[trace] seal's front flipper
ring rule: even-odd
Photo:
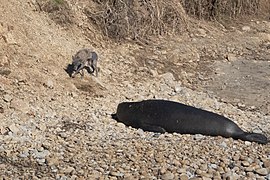
[[[144,131],[157,132],[161,133],[165,133],[167,131],[165,129],[159,126],[147,125],[143,124],[140,128],[144,130]]]

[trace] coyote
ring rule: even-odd
[[[98,57],[97,53],[89,49],[80,49],[73,57],[72,55],[72,60],[73,72],[71,76],[72,77],[74,78],[76,74],[80,73],[83,78],[84,74],[83,69],[85,69],[89,72],[87,73],[94,73],[96,70],[96,78],[98,75],[98,70],[97,63]]]

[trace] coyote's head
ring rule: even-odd
[[[84,65],[80,59],[76,58],[73,56],[72,59],[73,59],[72,63],[73,69],[73,71],[76,71],[83,68]]]

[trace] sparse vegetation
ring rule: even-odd
[[[188,28],[188,16],[195,18],[209,20],[216,20],[225,19],[230,21],[239,18],[245,18],[248,16],[255,17],[261,15],[270,17],[269,11],[270,7],[268,0],[173,0],[171,1],[161,0],[93,0],[88,2],[88,5],[84,11],[91,23],[91,25],[95,25],[96,30],[100,31],[106,37],[119,41],[129,39],[145,43],[152,37],[181,33]],[[73,12],[66,0],[38,0],[37,2],[41,10],[49,13],[49,15],[56,23],[64,25],[72,23]]]
[[[128,38],[135,40],[146,40],[150,37],[171,34],[181,33],[187,26],[187,15],[200,19],[212,20],[245,18],[245,17],[250,16],[254,17],[263,14],[269,14],[269,6],[267,2],[268,0],[196,0],[175,0],[171,1],[159,0],[147,0],[142,1],[136,0],[104,0],[102,1],[92,1],[92,4],[95,4],[96,9],[92,7],[87,8],[85,12],[93,24],[95,24],[104,35],[110,38],[119,40]]]
[[[172,1],[159,0],[157,1],[151,0],[147,1],[129,0],[105,0],[97,2],[97,9],[91,9],[89,8],[85,11],[90,20],[104,33],[104,35],[117,40],[129,38],[135,40],[146,40],[150,36],[156,36],[177,33],[175,32],[180,32],[186,27],[185,23],[186,19],[185,12],[180,2],[176,0]]]
[[[195,0],[197,1],[193,0],[192,1],[188,0],[182,0],[182,3],[187,13],[192,16],[201,19],[212,19],[228,18],[233,19],[245,16],[249,16],[251,15],[255,16],[267,13],[269,14],[269,10],[270,6],[268,0]],[[269,8],[264,8],[267,7]]]
[[[52,19],[58,24],[68,24],[72,23],[72,14],[71,9],[68,4],[65,0],[38,0],[37,3],[41,11],[47,12],[51,18]]]

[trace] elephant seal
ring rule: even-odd
[[[175,132],[183,134],[200,134],[214,136],[222,136],[227,138],[231,137],[237,139],[265,144],[268,142],[267,137],[263,135],[258,133],[254,133],[244,132],[239,126],[229,119],[215,113],[200,109],[190,106],[176,102],[164,100],[146,100],[138,102],[123,102],[118,105],[117,110],[115,117],[118,121],[123,123],[128,126],[131,126],[135,128],[140,128],[146,131],[159,132],[163,133],[168,132],[170,133]]]

